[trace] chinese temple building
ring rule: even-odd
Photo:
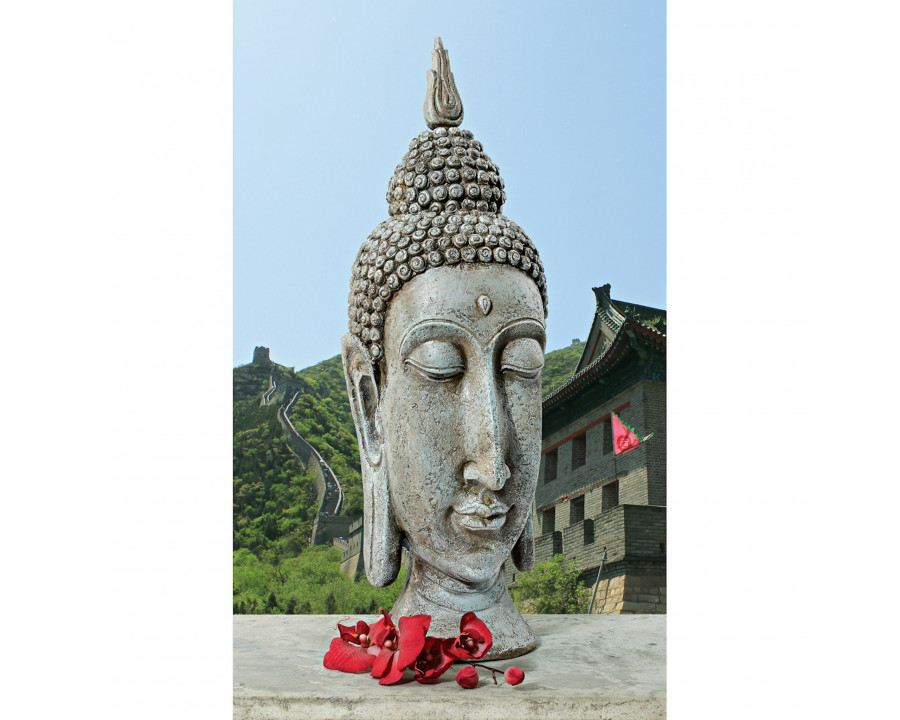
[[[558,553],[575,560],[582,581],[593,590],[592,613],[666,613],[666,311],[612,299],[608,284],[594,290],[597,311],[576,372],[562,385],[549,392],[543,399],[542,459],[533,512],[536,563],[547,562]],[[639,433],[655,435],[632,450],[617,455],[613,452],[612,411]],[[517,571],[509,561],[505,568],[507,583],[514,587]]]

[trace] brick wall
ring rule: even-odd
[[[553,551],[552,534],[545,534],[536,538],[534,547],[535,559],[535,563],[547,562],[553,558]]]
[[[560,498],[574,495],[586,488],[613,482],[618,475],[620,504],[665,505],[666,465],[665,383],[645,380],[570,422],[545,438],[542,445],[546,449],[555,446],[556,477],[549,481],[547,452],[542,459],[535,499],[536,508],[551,505]],[[609,433],[608,420],[589,427],[583,435],[583,448],[580,430],[613,411],[617,411],[622,420],[642,432],[652,430],[656,433],[651,440],[626,454],[616,456],[604,446],[604,435]],[[586,517],[599,513],[601,500],[598,496],[596,509],[591,507],[591,499],[587,498]],[[557,530],[568,515],[557,509]],[[584,464],[578,465],[584,452]]]
[[[361,553],[363,542],[363,527],[364,519],[360,516],[349,525],[347,537],[348,541],[348,547],[342,554],[342,561],[346,560],[353,555]]]
[[[666,508],[662,506],[643,506],[627,505],[622,507],[625,517],[624,523],[625,529],[625,554],[630,558],[665,558],[666,528]]]
[[[544,439],[542,447],[546,449],[564,440],[556,449],[556,466],[555,479],[548,480],[552,475],[552,464],[545,454],[542,459],[535,499],[538,508],[595,483],[613,482],[618,472],[620,484],[620,502],[635,504],[665,504],[658,499],[665,489],[665,384],[651,381],[643,381],[628,390],[619,394],[590,411],[579,416]],[[622,420],[642,431],[648,426],[660,436],[624,455],[615,456],[611,447],[604,448],[604,434],[610,434],[608,420],[587,429],[582,446],[578,431],[618,408],[622,408],[618,413]],[[648,456],[653,458],[654,497],[650,497],[650,476],[648,472]],[[583,451],[584,463],[579,464]],[[648,393],[648,386],[654,386]]]
[[[664,569],[658,571],[648,567],[645,572],[637,572],[618,567],[611,575],[604,572],[597,586],[592,613],[629,614],[643,613],[660,614],[666,612],[666,578]]]
[[[634,559],[651,558],[655,560],[665,558],[666,528],[666,508],[660,506],[621,505],[580,521],[563,526],[557,525],[557,530],[562,536],[562,551],[567,559],[575,559],[579,571],[598,566],[605,548],[608,563],[619,561],[626,557]],[[548,562],[553,556],[553,535],[547,534],[535,539],[535,562]],[[584,542],[591,537],[591,525],[593,530],[593,542]],[[589,529],[585,532],[586,524]]]
[[[648,476],[648,504],[655,505],[666,505],[666,389],[664,383],[654,382],[647,382],[642,384],[645,425],[648,431],[653,430],[656,434],[644,445],[646,456],[646,461]]]
[[[585,519],[565,527],[557,526],[557,531],[562,533],[562,553],[569,559],[575,559],[579,570],[597,566],[606,547],[608,561],[623,558],[626,552],[626,507],[621,505],[610,510]],[[547,562],[553,558],[553,538],[550,533],[535,538],[535,562]],[[585,543],[585,524],[593,528],[593,542]],[[586,536],[592,536],[589,531]]]
[[[548,482],[546,454],[542,459],[535,498],[537,508],[599,481],[615,480],[615,470],[618,469],[620,475],[631,473],[642,464],[636,453],[642,453],[641,447],[617,459],[614,465],[612,451],[603,454],[603,442],[604,422],[589,428],[585,434],[584,445],[584,464],[572,469],[572,440],[565,441],[557,448],[556,479]],[[635,394],[634,390],[618,395],[611,401],[580,417],[544,439],[543,447],[547,448],[608,413],[615,408],[630,402]],[[627,418],[628,408],[621,413]],[[576,460],[580,453],[576,449]]]
[[[533,512],[536,563],[548,562],[559,548],[567,559],[574,559],[584,581],[593,587],[605,548],[606,557],[593,612],[665,612],[666,474],[666,382],[642,379],[605,400],[596,389],[565,408],[581,408],[566,421],[562,408],[555,411],[545,428],[551,428],[542,443],[543,450],[555,450],[555,472],[547,473],[546,453],[542,460]],[[654,438],[625,455],[613,456],[609,420],[597,422],[613,410],[639,433],[655,432]],[[512,584],[518,574],[510,561],[505,566],[507,584]],[[545,532],[544,518],[554,515],[553,528]]]

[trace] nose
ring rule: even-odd
[[[467,482],[480,484],[495,492],[501,490],[512,473],[506,463],[501,461],[500,466],[493,471],[486,474],[481,470],[476,462],[469,462],[464,467],[464,478]]]
[[[464,481],[478,483],[491,490],[500,491],[511,475],[511,471],[505,461],[508,449],[506,410],[502,402],[502,391],[490,365],[486,365],[474,373],[470,371],[469,408],[465,422],[466,447],[468,459],[463,469]]]

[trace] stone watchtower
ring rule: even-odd
[[[595,588],[594,613],[665,613],[666,603],[666,311],[610,298],[610,284],[594,289],[596,304],[595,318],[574,376],[544,397],[542,405],[543,425],[542,461],[534,507],[535,561],[547,562],[557,553],[574,560],[584,583]],[[615,457],[611,413],[644,432],[655,431],[653,439],[628,453]],[[512,567],[506,567],[507,583],[514,584],[517,577]]]
[[[252,364],[259,365],[267,365],[271,364],[270,355],[270,349],[262,346],[258,346],[254,348]]]

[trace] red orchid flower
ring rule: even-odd
[[[421,683],[431,683],[438,679],[454,662],[454,658],[444,653],[445,639],[430,636],[425,638],[424,645],[415,662],[413,668],[416,674],[416,680]]]
[[[355,673],[369,670],[374,664],[376,657],[357,645],[352,644],[340,638],[333,638],[330,647],[323,660],[323,664],[325,668],[344,672]]]
[[[397,683],[402,677],[405,669],[413,665],[423,648],[427,631],[431,621],[431,615],[416,615],[399,618],[399,628],[392,623],[389,613],[384,612],[384,618],[371,628],[373,635],[373,644],[365,651],[376,656],[370,674],[379,679],[379,684],[387,685]],[[376,626],[383,623],[377,630]]]
[[[385,629],[397,629],[391,619],[391,615],[383,609],[379,607],[379,611],[383,616],[369,626],[368,627],[367,638],[369,642],[369,646],[368,651],[376,655],[379,653],[378,637],[384,634]],[[359,628],[359,623],[357,623],[357,631]]]
[[[370,670],[376,661],[380,648],[375,643],[375,636],[382,632],[385,626],[394,627],[390,619],[390,615],[381,610],[384,616],[370,626],[362,620],[357,623],[355,631],[352,626],[345,626],[338,624],[340,638],[334,638],[331,642],[330,647],[323,660],[324,668],[354,673]]]
[[[475,613],[469,611],[461,618],[460,633],[456,638],[447,640],[444,651],[449,655],[457,659],[465,660],[474,659],[480,659],[492,647],[492,636],[485,623],[476,617]]]
[[[372,641],[371,638],[372,634],[369,626],[365,621],[358,621],[355,629],[351,626],[345,626],[338,623],[337,626],[341,639],[351,643],[356,644],[363,648],[368,648]]]

